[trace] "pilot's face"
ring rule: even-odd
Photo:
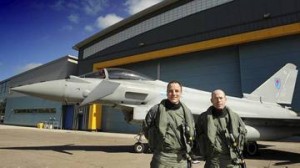
[[[182,92],[181,87],[178,83],[171,83],[167,89],[167,96],[169,101],[174,104],[178,104],[179,103]]]
[[[213,105],[216,109],[223,109],[225,107],[226,103],[227,100],[224,92],[222,91],[217,91],[213,92],[212,96],[211,101]]]

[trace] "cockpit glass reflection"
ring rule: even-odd
[[[94,78],[105,79],[106,76],[105,73],[104,69],[103,69],[93,72],[82,75],[81,77],[86,78]]]
[[[154,80],[152,79],[151,78],[137,72],[125,69],[115,68],[108,68],[107,70],[108,74],[108,78],[111,79],[116,79],[133,80]]]
[[[125,69],[117,68],[105,68],[107,69],[102,69],[94,72],[89,73],[82,75],[81,76],[81,77],[86,78],[93,78],[104,79],[106,78],[111,79],[136,80],[153,80],[153,79],[147,76],[134,71],[129,70]],[[106,75],[105,70],[107,71],[107,73]]]

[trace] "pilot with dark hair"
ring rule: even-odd
[[[245,164],[241,155],[242,150],[244,145],[246,132],[245,125],[239,116],[229,108],[226,105],[227,98],[226,97],[225,92],[219,89],[212,92],[211,97],[212,106],[208,108],[208,110],[200,115],[196,123],[196,133],[197,135],[196,140],[197,144],[200,154],[204,157],[205,163],[205,168],[240,168]]]
[[[147,114],[144,121],[143,126],[144,134],[148,141],[150,149],[153,151],[153,155],[152,160],[150,164],[152,168],[186,168],[191,166],[190,158],[189,154],[191,151],[192,143],[194,139],[195,133],[194,119],[190,110],[187,106],[180,101],[181,96],[182,92],[182,85],[177,81],[170,81],[167,87],[167,99],[162,100],[160,103],[152,107]]]

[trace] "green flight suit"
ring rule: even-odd
[[[149,145],[153,153],[151,164],[151,168],[187,168],[187,155],[191,150],[192,142],[194,138],[195,130],[194,122],[193,117],[190,110],[182,103],[176,108],[170,108],[166,105],[168,100],[163,100],[160,104],[156,105],[150,109],[146,116],[143,124],[143,128],[145,136],[148,140]],[[183,125],[187,125],[188,129],[183,130]],[[185,143],[184,139],[185,137],[189,143]],[[183,138],[183,134],[187,135]]]
[[[201,154],[206,161],[205,168],[238,168],[241,166],[233,161],[239,158],[232,147],[232,143],[230,139],[230,133],[232,134],[236,141],[240,150],[243,150],[244,142],[245,142],[246,130],[244,123],[238,115],[232,111],[226,106],[220,116],[214,116],[213,113],[214,108],[212,105],[208,110],[200,115],[196,124],[196,132],[197,136],[196,138],[197,144]]]

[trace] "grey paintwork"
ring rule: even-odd
[[[159,103],[162,99],[166,97],[166,87],[167,83],[162,81],[150,79],[134,72],[120,69],[113,70],[109,69],[104,69],[98,74],[102,74],[97,78],[83,78],[72,76],[68,79],[44,82],[12,88],[12,90],[26,94],[52,100],[85,105],[92,103],[100,103],[121,109],[124,113],[127,120],[131,122],[142,122],[148,110],[155,104]],[[246,124],[247,130],[247,138],[252,141],[261,140],[274,140],[290,136],[294,134],[300,133],[300,119],[295,112],[278,103],[291,104],[297,75],[297,70],[295,65],[291,64],[287,64],[276,73],[258,88],[249,94],[245,94],[243,98],[239,98],[227,96],[227,101],[230,108],[241,116]],[[196,116],[205,111],[211,104],[210,100],[211,94],[207,92],[190,88],[183,87],[182,101],[191,109],[192,113]]]

